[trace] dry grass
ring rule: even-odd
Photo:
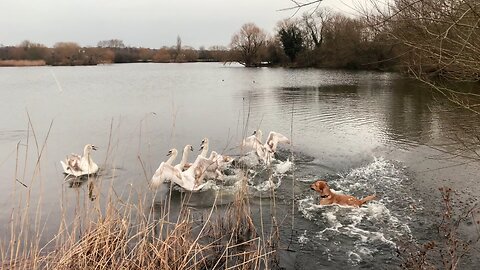
[[[92,208],[78,211],[71,226],[66,226],[67,221],[63,219],[58,234],[48,242],[56,242],[56,247],[45,252],[46,247],[40,247],[37,237],[29,238],[22,232],[29,226],[22,221],[12,226],[12,232],[18,232],[8,246],[2,246],[2,269],[37,269],[41,268],[52,269],[266,269],[274,257],[275,251],[270,248],[269,242],[259,237],[251,217],[247,195],[244,190],[238,192],[235,201],[223,209],[218,209],[215,205],[201,218],[194,218],[193,212],[186,204],[182,205],[178,218],[175,222],[169,222],[169,209],[161,208],[162,217],[155,219],[152,205],[145,205],[146,197],[138,201],[123,201],[111,195],[103,212],[92,203]],[[41,235],[35,231],[32,235]],[[23,243],[20,247],[17,243]]]
[[[0,67],[14,67],[33,66],[45,66],[46,64],[47,63],[43,60],[0,60]]]

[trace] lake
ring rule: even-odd
[[[438,237],[434,226],[442,220],[437,215],[442,202],[438,188],[445,185],[457,189],[468,203],[473,204],[480,193],[478,178],[479,165],[466,157],[469,153],[454,156],[443,153],[457,151],[459,144],[451,139],[466,137],[469,130],[477,129],[478,117],[460,109],[453,108],[439,96],[435,97],[419,83],[394,73],[359,72],[308,69],[252,68],[214,63],[188,64],[128,64],[75,67],[44,67],[4,68],[0,70],[0,93],[1,105],[0,148],[0,224],[10,224],[13,209],[23,207],[27,199],[42,210],[38,216],[30,213],[29,218],[43,230],[41,243],[45,244],[58,230],[58,224],[65,202],[76,205],[80,197],[88,195],[88,186],[72,184],[65,180],[59,161],[72,152],[81,153],[84,145],[91,142],[100,148],[92,155],[101,168],[104,178],[97,195],[106,198],[109,185],[113,185],[121,198],[133,187],[161,201],[161,195],[150,195],[147,182],[170,148],[182,149],[187,144],[192,144],[197,152],[203,137],[209,138],[211,150],[238,157],[240,140],[258,128],[262,130],[265,138],[269,131],[278,131],[291,139],[292,145],[281,145],[277,157],[280,161],[293,160],[295,164],[290,171],[276,175],[276,213],[280,226],[280,265],[288,269],[354,269],[358,268],[399,269],[401,262],[396,253],[401,244],[411,239],[421,242]],[[334,206],[318,207],[318,195],[308,187],[315,179],[326,179],[333,189],[359,197],[375,193],[379,199],[358,209]],[[197,211],[209,211],[217,193],[223,193],[219,205],[232,202],[233,190],[217,186],[206,191],[193,194],[189,204]],[[254,218],[262,215],[260,209],[271,207],[260,172],[252,186],[252,209]],[[468,257],[462,261],[462,269],[474,269],[479,259]],[[0,233],[5,241],[10,238],[10,227],[2,226]],[[462,229],[467,238],[476,226],[471,223]],[[72,208],[67,206],[67,217]]]

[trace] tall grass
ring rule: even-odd
[[[0,67],[14,67],[33,66],[45,66],[46,64],[47,63],[43,60],[0,60]]]

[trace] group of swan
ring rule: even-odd
[[[290,140],[285,136],[277,132],[271,131],[269,134],[265,143],[262,143],[262,138],[263,134],[261,130],[257,128],[252,135],[244,139],[242,143],[242,148],[248,151],[254,151],[260,159],[266,164],[270,164],[270,163],[274,157],[274,153],[276,152],[277,147],[279,143],[283,143],[290,144]]]
[[[151,179],[150,185],[155,188],[165,182],[170,181],[189,191],[199,191],[205,184],[204,179],[217,179],[221,180],[223,176],[222,170],[227,166],[233,162],[233,158],[227,156],[223,156],[214,151],[212,151],[209,157],[206,157],[208,152],[209,142],[207,138],[202,140],[201,147],[201,152],[192,164],[187,163],[189,152],[193,151],[193,147],[191,145],[187,145],[184,147],[182,159],[180,163],[174,166],[172,164],[178,154],[178,152],[175,148],[170,150],[167,155],[170,158],[166,161],[161,163]]]
[[[193,151],[192,145],[186,145],[183,150],[182,158],[179,164],[171,165],[178,155],[178,151],[174,148],[169,150],[167,156],[169,157],[166,161],[162,162],[152,177],[150,182],[151,186],[155,188],[165,182],[170,181],[189,191],[197,191],[203,188],[205,184],[205,179],[212,179],[223,180],[223,171],[235,160],[231,157],[222,155],[212,150],[208,158],[207,155],[209,148],[209,140],[206,138],[201,141],[200,153],[192,164],[188,163],[188,159],[189,153]],[[274,132],[270,132],[265,143],[262,143],[262,131],[258,129],[254,131],[252,135],[244,139],[242,143],[242,149],[249,151],[253,151],[261,161],[268,165],[274,157],[278,143],[290,143],[289,139],[280,133]],[[91,151],[97,149],[93,144],[87,144],[84,148],[83,156],[72,154],[67,157],[65,161],[60,161],[65,174],[77,177],[88,175],[96,174],[99,169],[98,165],[91,159]]]

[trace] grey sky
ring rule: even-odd
[[[228,45],[233,34],[246,22],[253,22],[271,34],[277,22],[292,15],[294,11],[276,11],[292,5],[289,0],[136,0],[0,0],[0,44],[7,45],[16,45],[25,39],[51,46],[58,41],[71,41],[76,42],[83,46],[95,46],[98,41],[116,38],[123,40],[126,45],[132,46],[156,48],[163,46],[170,46],[175,44],[177,35],[181,36],[183,45],[188,45],[198,48],[199,46]],[[332,7],[336,9],[342,8],[342,4],[337,0],[324,0],[322,5]]]

